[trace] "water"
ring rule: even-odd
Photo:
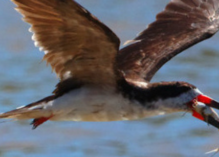
[[[183,117],[183,113],[178,113],[174,114],[148,118],[143,120],[122,122],[101,122],[97,123],[79,122],[47,122],[33,131],[28,121],[0,123],[0,157],[6,157],[32,156],[34,157],[47,156],[86,157],[84,156],[107,157],[148,157],[152,156],[159,157],[196,157],[207,156],[204,153],[219,146],[219,134],[216,128],[211,127],[187,114]],[[30,39],[31,35],[27,30],[29,26],[20,20],[20,15],[13,10],[14,5],[9,0],[0,0],[0,7],[0,77],[0,110],[3,112],[14,108],[37,100],[49,95],[58,81],[52,72],[50,67],[46,67],[46,64],[40,62],[43,56],[33,44]],[[218,70],[219,64],[219,33],[212,38],[197,45],[176,57],[161,68],[152,81],[169,81],[178,80],[190,82],[198,87],[204,93],[214,98],[219,100],[219,83],[218,85],[219,74]],[[155,20],[155,14],[163,9],[168,0],[128,0],[124,1],[112,0],[94,0],[90,1],[82,0],[77,0],[88,9],[115,32],[121,39],[122,44],[127,40],[132,39],[140,32],[151,22]]]

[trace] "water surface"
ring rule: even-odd
[[[29,121],[0,123],[0,156],[5,157],[14,156],[31,156],[36,157],[45,156],[88,157],[86,156],[105,157],[149,157],[153,156],[158,157],[197,157],[206,156],[204,153],[219,146],[219,132],[215,128],[208,126],[204,123],[195,119],[190,114],[177,113],[174,114],[149,118],[137,121],[117,122],[101,122],[97,123],[85,122],[47,122],[40,127],[33,131],[29,125]],[[6,111],[14,108],[37,100],[49,95],[58,81],[52,72],[50,67],[46,67],[46,63],[40,63],[44,53],[38,51],[34,46],[31,40],[31,34],[27,31],[30,26],[20,20],[21,16],[13,9],[14,5],[9,0],[1,0],[0,3],[0,96],[0,111]],[[219,86],[218,82],[219,78],[219,48],[218,44],[219,40],[219,33],[212,38],[199,44],[179,55],[161,68],[152,81],[173,81],[177,80],[190,82],[198,87],[201,91],[210,96],[219,100]],[[147,26],[151,22],[155,20],[155,14],[163,9],[168,0],[128,0],[124,1],[112,0],[77,0],[114,31],[121,39],[121,43],[133,38]]]

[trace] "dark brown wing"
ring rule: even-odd
[[[12,0],[17,6],[16,10],[24,16],[24,20],[30,24],[31,24],[31,31],[34,33],[33,38],[35,45],[45,52],[44,60],[46,60],[52,67],[62,82],[72,80],[82,83],[99,84],[114,84],[117,76],[114,72],[114,68],[115,58],[118,51],[120,42],[117,36],[107,27],[99,21],[85,9],[73,0]],[[64,84],[59,84],[58,87],[65,89]]]
[[[219,0],[172,0],[166,7],[164,11],[158,14],[156,21],[149,25],[147,29],[142,32],[138,37],[134,39],[134,43],[120,50],[117,60],[118,66],[122,72],[124,76],[128,81],[133,83],[138,86],[141,86],[141,83],[149,82],[158,69],[169,60],[177,54],[197,43],[212,36],[212,35],[218,31],[219,25]]]

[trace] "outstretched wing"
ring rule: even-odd
[[[12,0],[17,6],[16,10],[24,16],[24,20],[32,25],[30,31],[34,33],[33,38],[35,45],[45,52],[44,60],[48,62],[61,80],[58,87],[63,88],[59,91],[69,88],[68,86],[71,85],[71,79],[75,82],[94,84],[114,84],[117,76],[114,71],[115,58],[118,51],[120,42],[117,36],[107,27],[99,21],[85,9],[73,0]],[[61,83],[67,80],[68,83]],[[76,86],[73,82],[71,86]]]
[[[156,21],[149,25],[147,29],[142,32],[139,36],[134,39],[134,43],[120,50],[117,59],[117,63],[119,68],[122,72],[125,78],[130,82],[140,87],[142,83],[149,82],[153,76],[159,68],[173,57],[184,50],[197,43],[201,41],[210,37],[218,31],[219,27],[219,0],[173,0],[166,6],[165,10],[157,15]]]

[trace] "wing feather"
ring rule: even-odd
[[[117,36],[107,27],[103,24],[95,17],[85,9],[73,0],[12,0],[17,6],[16,10],[22,14],[25,21],[32,25],[31,26],[30,31],[34,33],[32,38],[35,42],[35,45],[45,52],[44,60],[50,65],[62,82],[66,80],[76,80],[82,83],[101,84],[114,84],[117,77],[115,73],[115,58],[118,51],[120,42]]]
[[[164,11],[158,14],[156,18],[156,21],[149,25],[148,28],[141,33],[133,40],[139,41],[128,46],[120,50],[119,54],[117,58],[118,67],[122,72],[124,76],[129,82],[133,83],[138,86],[144,82],[149,82],[153,76],[159,68],[173,57],[184,50],[197,43],[201,41],[210,37],[218,31],[219,27],[219,0],[172,0],[166,7]]]

